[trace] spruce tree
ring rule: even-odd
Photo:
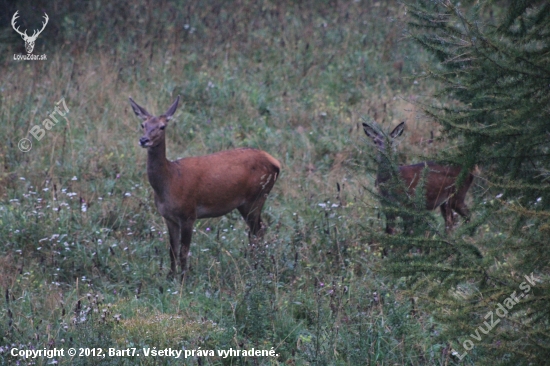
[[[463,177],[477,166],[481,172],[476,179],[476,191],[471,221],[460,225],[452,236],[433,230],[391,236],[380,234],[381,241],[396,249],[384,265],[387,271],[407,281],[410,291],[441,325],[443,331],[438,334],[439,342],[446,344],[451,359],[458,363],[477,364],[544,365],[550,358],[550,138],[550,4],[546,1],[490,1],[410,0],[407,5],[409,15],[408,34],[433,55],[432,62],[426,66],[426,73],[441,86],[436,98],[437,102],[424,107],[425,113],[440,123],[446,138],[457,147],[446,152],[445,161],[463,166]],[[413,247],[423,249],[413,253]]]

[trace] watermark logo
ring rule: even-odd
[[[487,334],[502,320],[515,305],[528,296],[532,286],[534,287],[537,281],[532,272],[530,276],[526,275],[524,276],[526,280],[519,285],[519,289],[523,291],[517,295],[518,291],[515,291],[507,298],[502,302],[505,304],[498,303],[494,312],[490,311],[485,315],[484,319],[488,320],[491,322],[484,321],[485,328],[481,325],[476,329],[474,334],[470,334],[470,337],[474,340],[480,342],[482,337],[480,333]],[[471,339],[466,339],[462,345],[466,351],[462,354],[452,348],[450,352],[460,360],[462,360],[475,345]],[[495,321],[494,313],[498,316]]]
[[[14,54],[14,60],[46,60],[46,55],[36,55],[32,54],[35,44],[36,39],[42,32],[45,28],[49,20],[48,15],[44,13],[45,22],[42,23],[42,27],[39,31],[35,30],[31,36],[27,35],[27,29],[23,32],[19,31],[19,26],[16,27],[16,21],[18,17],[18,11],[16,11],[12,18],[11,24],[13,28],[17,33],[21,35],[25,43],[25,47],[27,55],[20,54],[18,55]]]
[[[32,148],[32,142],[31,140],[27,138],[24,138],[20,140],[18,144],[18,148],[23,152],[27,152],[31,150]]]
[[[45,135],[47,130],[49,130],[59,122],[55,115],[57,113],[59,117],[63,117],[68,123],[68,121],[66,114],[70,113],[63,96],[59,101],[55,103],[55,107],[53,112],[48,114],[48,118],[44,119],[42,122],[42,126],[38,124],[33,126],[28,133],[33,136],[36,141],[40,141]],[[31,139],[27,138],[22,138],[18,144],[18,148],[23,152],[29,152],[32,148],[32,143]],[[64,111],[63,113],[60,108],[62,104]]]

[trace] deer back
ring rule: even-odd
[[[221,216],[246,203],[255,201],[263,194],[270,191],[279,175],[280,165],[278,161],[266,152],[260,150],[248,148],[241,148],[203,156],[184,158],[171,163],[171,171],[168,179],[164,179],[167,189],[166,196],[171,200],[178,211],[195,210],[197,218],[214,217]]]

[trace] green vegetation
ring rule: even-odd
[[[194,350],[276,350],[277,357],[189,357],[185,359],[140,356],[55,358],[61,364],[338,365],[451,365],[459,360],[450,353],[456,339],[442,336],[449,328],[441,314],[452,305],[429,306],[438,283],[414,266],[415,261],[437,260],[449,249],[416,252],[421,246],[456,245],[468,254],[452,258],[469,272],[445,283],[446,297],[465,297],[481,288],[466,265],[480,265],[479,250],[485,255],[482,264],[519,276],[532,273],[509,263],[517,258],[494,262],[499,238],[518,244],[501,226],[532,227],[529,220],[516,223],[521,201],[494,200],[482,206],[488,183],[477,178],[467,199],[474,212],[471,224],[460,223],[456,232],[444,238],[444,222],[438,213],[423,213],[413,237],[384,235],[384,219],[374,185],[377,151],[360,128],[362,121],[374,121],[387,130],[405,120],[408,126],[396,155],[400,163],[416,163],[430,156],[454,161],[453,156],[468,140],[458,133],[452,141],[441,136],[434,112],[426,119],[416,102],[435,93],[438,83],[426,78],[425,65],[435,60],[421,46],[401,36],[409,18],[405,6],[396,1],[362,2],[245,0],[236,2],[213,0],[191,2],[130,0],[117,2],[67,1],[8,4],[2,18],[6,25],[17,9],[23,28],[33,29],[46,11],[51,21],[37,40],[34,54],[47,54],[47,61],[13,61],[13,53],[25,53],[21,38],[10,28],[1,32],[0,107],[0,244],[0,364],[48,364],[46,357],[30,361],[10,356],[8,348],[32,349],[82,347]],[[140,123],[128,104],[129,95],[154,114],[164,111],[178,94],[183,102],[167,128],[167,152],[169,160],[244,146],[263,149],[282,162],[282,172],[264,207],[263,220],[269,224],[263,247],[248,248],[247,227],[238,213],[196,222],[189,260],[190,272],[184,284],[166,279],[169,265],[167,228],[155,207],[146,174],[146,151],[139,147]],[[48,117],[63,97],[70,112],[37,140],[28,132]],[[491,296],[475,313],[485,313],[502,299]],[[32,140],[32,149],[24,154],[17,146],[22,137]],[[438,103],[460,103],[464,100],[449,94]],[[472,353],[463,362],[473,363],[488,356]],[[508,208],[517,208],[502,220],[494,215]],[[486,163],[471,157],[464,166]],[[461,329],[467,335],[483,322]],[[509,324],[497,333],[514,333]],[[390,258],[382,258],[382,248],[389,248]]]
[[[458,138],[456,149],[447,151],[445,158],[468,169],[478,164],[484,172],[483,181],[478,183],[485,191],[478,201],[475,218],[457,234],[449,247],[447,239],[435,235],[420,244],[418,238],[406,239],[409,243],[429,250],[430,256],[417,256],[414,261],[393,258],[392,271],[408,279],[415,294],[420,294],[425,306],[444,327],[440,339],[447,339],[460,359],[481,364],[540,365],[548,363],[550,332],[548,297],[550,290],[548,279],[550,258],[547,250],[550,201],[548,178],[550,139],[548,82],[550,78],[550,6],[546,1],[496,2],[490,1],[470,2],[460,5],[447,1],[418,1],[410,6],[411,14],[410,29],[415,40],[434,55],[437,61],[426,74],[442,83],[441,94],[445,94],[451,101],[440,100],[426,108],[426,112],[440,123],[449,136]]]

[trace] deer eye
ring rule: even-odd
[[[144,128],[144,124],[141,124],[141,128]]]
[[[159,127],[161,130],[164,130],[166,126],[164,125],[163,125]]]

